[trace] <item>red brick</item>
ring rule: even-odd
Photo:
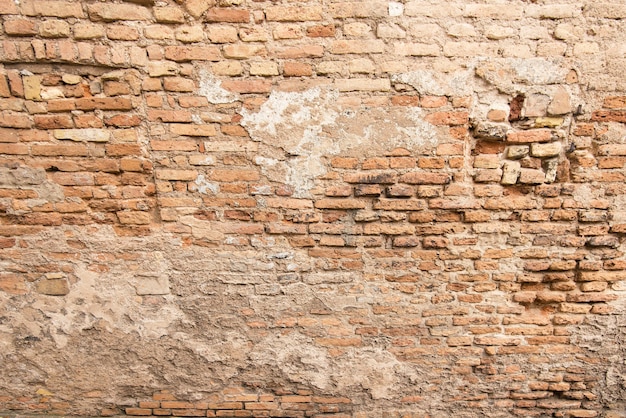
[[[415,95],[416,96],[393,96],[391,99],[391,103],[392,105],[401,106],[419,106],[420,102],[420,100],[419,96]]]
[[[106,154],[111,157],[116,157],[132,155],[141,155],[141,150],[139,145],[135,144],[107,144],[105,146]]]
[[[396,177],[395,173],[387,172],[382,172],[380,173],[352,173],[344,175],[344,181],[348,183],[376,184],[391,184],[396,182]]]
[[[113,126],[123,128],[127,128],[141,125],[142,119],[137,115],[130,115],[120,114],[118,115],[105,117],[104,122],[107,126]]]
[[[89,155],[89,152],[87,146],[82,144],[70,145],[62,145],[40,144],[35,144],[31,146],[31,154],[38,156],[85,156]]]
[[[125,411],[126,414],[132,416],[147,416],[152,415],[152,411],[151,409],[143,408],[126,408]]]
[[[402,175],[398,181],[409,184],[448,184],[451,180],[451,176],[447,174],[441,173],[419,172],[413,172]]]
[[[184,152],[191,151],[198,151],[198,145],[196,141],[188,140],[178,140],[174,141],[160,140],[151,140],[150,143],[152,150],[157,151],[180,151]]]
[[[167,77],[163,79],[163,86],[166,91],[183,92],[193,92],[196,88],[193,80],[180,77]]]
[[[172,415],[179,417],[205,417],[207,412],[206,409],[172,409]]]
[[[512,132],[508,134],[506,140],[511,143],[527,143],[546,142],[552,140],[552,135],[550,130],[544,129],[537,129],[535,130],[522,131],[516,132]]]
[[[308,76],[312,75],[312,67],[310,64],[298,62],[285,62],[283,65],[283,76],[295,77]]]
[[[0,291],[11,294],[16,295],[22,295],[28,293],[28,289],[25,281],[23,277],[17,274],[9,273],[0,273]]]
[[[0,113],[0,127],[11,128],[19,128],[23,129],[32,127],[32,122],[29,116],[25,114],[5,112]]]
[[[230,401],[232,402],[227,402],[209,403],[209,409],[226,410],[232,410],[243,409],[243,403],[241,402],[236,402]]]
[[[8,35],[17,36],[32,36],[37,34],[37,28],[34,21],[25,19],[17,19],[5,21],[4,26],[4,30]]]
[[[425,108],[436,108],[445,106],[449,103],[447,97],[443,96],[423,96],[421,100],[421,106]]]
[[[430,123],[437,126],[442,125],[448,125],[450,126],[467,124],[469,121],[469,116],[468,112],[455,111],[453,112],[437,112],[426,115],[425,120]]]
[[[23,144],[4,143],[0,143],[0,154],[15,155],[26,155],[29,153],[29,149],[27,145]]]
[[[88,98],[81,98],[76,100],[76,108],[80,110],[93,110],[97,109],[102,110],[131,110],[133,107],[130,99],[121,97],[109,98],[97,98],[92,97]]]
[[[606,111],[602,110],[598,111],[592,113],[591,120],[595,122],[615,122],[626,123],[626,110],[610,110]]]
[[[315,202],[315,207],[321,209],[339,209],[343,210],[350,209],[363,209],[366,207],[366,203],[364,200],[350,199],[321,199]]]
[[[328,25],[317,25],[311,26],[307,28],[307,36],[312,37],[335,37],[335,27],[332,23]]]

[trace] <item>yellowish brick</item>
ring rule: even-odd
[[[238,34],[236,28],[232,26],[220,25],[211,25],[206,29],[208,39],[213,43],[228,43],[237,42],[238,38]]]
[[[392,88],[389,79],[374,79],[356,78],[354,79],[339,79],[335,80],[335,85],[339,91],[388,91]]]
[[[154,7],[153,11],[156,21],[162,23],[184,23],[185,19],[183,11],[178,7],[164,6],[166,7]]]
[[[243,67],[241,63],[237,61],[230,60],[226,61],[221,61],[212,65],[212,70],[216,75],[229,76],[233,76],[240,75],[243,71]]]
[[[47,20],[39,24],[39,33],[42,37],[47,38],[55,38],[68,37],[70,34],[70,24],[62,20]]]
[[[274,76],[279,74],[278,66],[275,62],[269,61],[256,61],[250,63],[250,68],[249,70],[251,75],[264,76]]]
[[[202,26],[185,26],[175,29],[175,38],[179,41],[186,43],[190,43],[201,42],[204,38],[204,30]]]

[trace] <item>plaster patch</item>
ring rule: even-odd
[[[526,92],[534,86],[542,86],[558,84],[565,84],[569,69],[555,62],[541,58],[519,59],[521,58],[506,58],[506,59],[483,61],[478,63],[475,67],[475,74],[498,89],[500,92],[511,95],[521,92]]]
[[[203,174],[199,174],[197,178],[194,183],[195,185],[196,191],[202,194],[215,194],[219,193],[220,187],[219,189],[219,184],[213,182],[209,182]]]
[[[294,197],[309,197],[311,189],[315,188],[315,179],[327,173],[328,156],[338,155],[363,157],[379,155],[395,148],[402,147],[414,152],[427,152],[436,146],[438,137],[437,129],[424,120],[424,114],[420,108],[393,108],[382,109],[364,106],[345,111],[337,103],[338,94],[336,90],[315,88],[301,92],[273,92],[257,112],[242,109],[242,124],[248,131],[252,140],[268,146],[259,148],[259,154],[255,158],[255,163],[260,166],[262,172],[269,180],[290,185],[294,191]]]
[[[218,104],[231,103],[239,100],[239,95],[229,92],[221,87],[221,82],[215,78],[205,70],[200,70],[199,75],[200,78],[198,94],[206,97],[209,102],[213,104]]]
[[[418,70],[393,76],[392,79],[395,82],[401,82],[410,85],[419,93],[425,95],[434,95],[439,96],[443,95],[450,96],[463,96],[472,94],[475,91],[473,79],[473,69],[458,71],[447,73],[443,73],[426,70]]]
[[[183,313],[175,306],[167,304],[157,310],[147,309],[136,302],[135,280],[123,275],[115,274],[105,277],[80,266],[74,271],[78,281],[71,286],[69,294],[61,298],[47,298],[37,300],[32,306],[48,318],[46,331],[51,335],[59,349],[68,345],[69,337],[77,332],[99,326],[103,326],[110,331],[116,329],[126,333],[136,332],[143,337],[158,338],[168,334],[168,326],[183,317]],[[163,271],[163,260],[159,261],[157,257],[152,264],[156,275]],[[167,278],[161,275],[159,280],[167,284]]]
[[[373,399],[391,399],[397,395],[396,390],[400,381],[413,381],[417,379],[417,373],[409,366],[403,365],[392,355],[379,348],[350,349],[346,354],[339,359],[335,359],[329,356],[326,350],[313,345],[302,335],[293,334],[273,336],[261,341],[250,353],[250,360],[267,365],[273,370],[279,371],[291,381],[311,385],[322,390],[332,390],[337,393],[346,393],[352,390],[367,390]]]

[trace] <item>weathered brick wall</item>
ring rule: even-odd
[[[626,230],[626,3],[545,0],[363,1],[138,0],[134,1],[0,0],[0,365],[0,412],[7,414],[52,414],[258,417],[621,417],[626,416],[626,265],[624,237]]]

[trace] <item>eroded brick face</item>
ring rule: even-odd
[[[623,3],[510,1],[501,5],[469,0],[453,2],[291,2],[180,0],[89,1],[75,0],[0,0],[0,360],[0,413],[103,416],[254,417],[507,417],[511,416],[622,417],[626,409],[624,327],[626,279],[625,245],[626,83],[623,73],[626,7]]]

